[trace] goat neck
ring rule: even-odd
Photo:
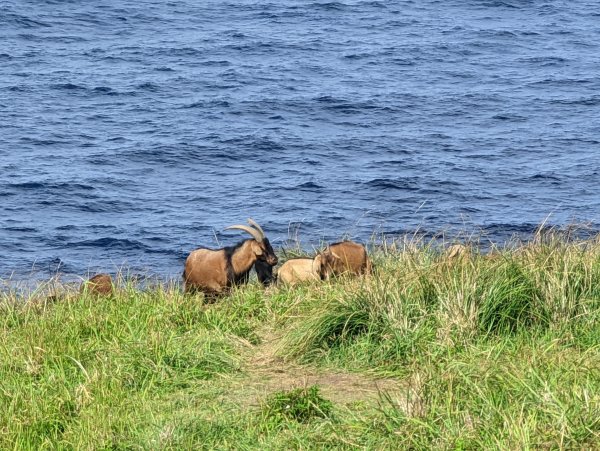
[[[239,274],[244,273],[250,270],[252,266],[256,262],[257,258],[252,248],[252,244],[256,240],[250,239],[244,241],[234,252],[231,257],[231,263],[234,274]]]

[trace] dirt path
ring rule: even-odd
[[[399,395],[401,390],[401,383],[395,379],[387,378],[374,379],[360,374],[336,371],[320,370],[312,367],[286,362],[275,354],[280,338],[271,331],[266,330],[260,333],[261,343],[255,346],[247,345],[244,354],[244,362],[242,366],[244,377],[237,382],[243,397],[249,405],[257,405],[260,401],[273,392],[314,385],[318,385],[324,397],[338,404],[351,404],[357,402],[377,403],[382,392],[392,395]]]

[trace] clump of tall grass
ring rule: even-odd
[[[309,387],[302,387],[287,391],[281,391],[273,393],[263,402],[262,409],[263,416],[274,421],[279,422],[283,420],[292,420],[305,423],[315,418],[326,418],[330,417],[332,411],[333,405],[330,401],[322,397],[318,386],[314,385]]]
[[[392,366],[403,362],[424,346],[436,348],[521,333],[541,333],[548,328],[561,328],[589,316],[600,308],[600,244],[596,241],[569,241],[551,234],[544,239],[486,252],[471,246],[458,258],[429,243],[408,244],[404,242],[398,247],[389,246],[383,251],[375,251],[373,257],[379,270],[372,277],[357,280],[340,278],[327,284],[327,295],[302,314],[285,335],[280,353],[287,358],[298,357],[305,361],[322,361],[341,351],[353,354],[366,365],[388,361]]]

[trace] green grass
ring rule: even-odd
[[[125,283],[111,298],[95,298],[72,291],[56,301],[47,300],[41,289],[24,300],[11,291],[0,295],[0,449],[538,449],[600,449],[600,241],[575,241],[552,235],[487,254],[472,249],[470,253],[450,259],[431,242],[398,242],[372,251],[378,273],[369,278],[351,278],[264,290],[254,283],[236,290],[216,303],[204,304],[202,296],[184,296],[177,287],[163,286],[142,290]]]
[[[294,420],[301,423],[306,423],[315,418],[328,418],[332,410],[332,403],[320,395],[318,386],[314,385],[310,387],[299,388],[288,391],[282,391],[274,393],[265,401],[262,409],[265,418],[271,419],[278,423],[287,420]]]

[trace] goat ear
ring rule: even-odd
[[[253,245],[253,251],[256,256],[260,256],[263,255],[263,250],[261,246],[258,243],[254,242]]]

